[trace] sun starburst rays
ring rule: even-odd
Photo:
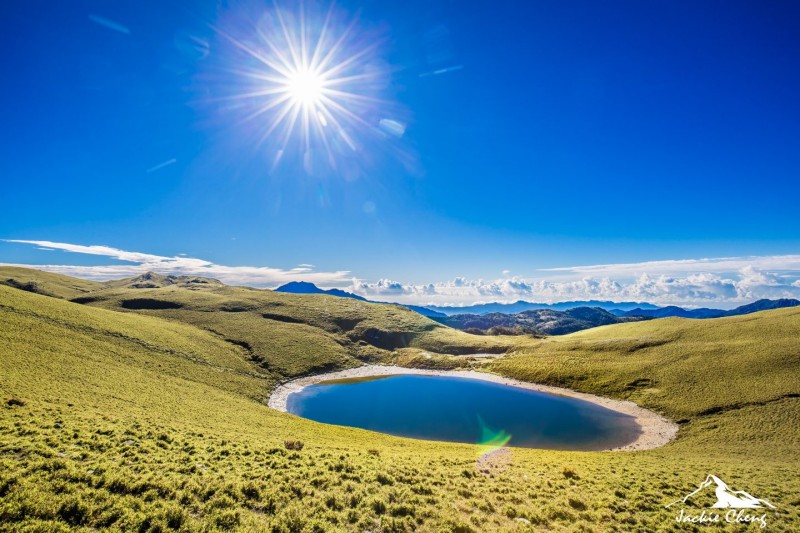
[[[391,143],[399,136],[382,128],[381,124],[388,119],[394,120],[402,110],[385,99],[390,71],[378,54],[382,40],[360,28],[358,22],[332,6],[318,10],[304,2],[286,7],[277,6],[215,29],[231,53],[220,66],[227,81],[223,92],[210,99],[220,102],[222,109],[234,114],[236,136],[256,145],[258,153],[265,153],[271,173],[281,165],[283,176],[299,166],[310,176],[339,174],[350,180],[364,175],[382,150],[401,150]]]

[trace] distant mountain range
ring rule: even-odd
[[[424,316],[433,318],[446,316],[445,314],[432,310],[428,308],[419,306],[386,302],[373,301],[352,293],[338,289],[322,289],[318,287],[313,283],[300,281],[301,282],[290,282],[273,290],[276,292],[280,292],[296,294],[325,294],[340,297],[349,298],[372,303],[389,303],[395,305],[400,305],[416,312]]]
[[[280,292],[299,294],[325,294],[374,303],[388,303],[402,306],[454,328],[487,331],[504,327],[508,333],[561,334],[597,326],[640,319],[675,317],[704,319],[747,314],[759,311],[800,305],[800,300],[792,299],[761,300],[729,310],[704,308],[690,309],[674,306],[661,307],[645,302],[618,302],[593,300],[564,302],[550,304],[521,301],[510,303],[490,303],[459,307],[451,306],[419,306],[370,300],[358,295],[338,289],[321,289],[311,282],[290,282],[273,290]],[[196,278],[189,280],[179,279],[185,283],[197,282]],[[169,277],[171,281],[178,281],[177,277]],[[202,280],[206,282],[218,282],[214,280]],[[528,313],[531,311],[543,311],[539,313]]]
[[[608,311],[599,307],[577,307],[563,311],[552,309],[537,309],[514,313],[458,314],[441,317],[433,317],[436,321],[451,327],[478,334],[525,334],[560,335],[608,324],[671,317],[695,318],[700,319],[742,315],[760,311],[800,305],[800,301],[792,299],[769,300],[765,299],[730,310],[706,309],[708,308],[689,310],[674,306],[650,309],[637,308],[629,311],[614,310]]]
[[[460,314],[433,318],[437,321],[454,328],[478,334],[525,334],[560,335],[608,324],[671,317],[679,317],[700,319],[742,315],[767,310],[800,305],[800,301],[791,299],[768,300],[764,299],[731,310],[701,309],[689,310],[674,306],[651,309],[638,308],[628,311],[616,309],[608,311],[599,307],[578,307],[562,311],[551,309],[537,309],[514,313]]]
[[[595,300],[562,302],[551,304],[521,301],[510,303],[490,303],[467,306],[427,306],[428,309],[447,315],[466,314],[475,314],[480,315],[492,313],[514,314],[530,310],[550,309],[551,310],[564,311],[575,308],[582,307],[599,308],[611,312],[615,311],[624,312],[636,309],[657,310],[658,306],[644,302],[622,302],[600,301]]]
[[[499,313],[447,315],[424,307],[400,304],[394,305],[401,305],[450,327],[480,334],[536,334],[559,335],[590,328],[594,326],[649,319],[643,316],[631,317],[617,316],[599,307],[579,307],[562,311],[551,309],[528,310],[515,314]],[[290,282],[275,289],[273,291],[296,294],[323,294],[354,299],[367,302],[372,302],[361,296],[338,289],[321,289],[311,282]],[[650,304],[635,304],[637,307]],[[613,306],[619,307],[620,303]]]
[[[581,307],[598,308],[605,310],[619,317],[628,317],[639,316],[655,318],[675,317],[692,318],[717,318],[727,316],[735,316],[760,311],[800,305],[800,300],[792,299],[779,299],[773,300],[763,299],[752,303],[728,310],[704,308],[688,309],[675,306],[660,307],[646,302],[618,302],[589,300],[583,301],[560,302],[549,304],[521,301],[506,304],[500,303],[490,303],[459,307],[451,306],[428,306],[427,309],[449,315],[460,315],[465,314],[484,315],[492,313],[515,314],[530,310],[553,310],[564,311]]]
[[[619,317],[599,307],[578,307],[564,311],[549,309],[541,309],[529,310],[514,314],[501,313],[473,314],[462,314],[439,317],[434,317],[435,320],[447,326],[477,334],[511,334],[560,335],[604,325],[644,320],[649,320],[650,317],[639,316],[629,317]]]
[[[800,300],[794,299],[779,299],[773,300],[764,299],[729,310],[712,309],[708,308],[688,309],[675,306],[671,306],[660,308],[638,308],[631,310],[614,309],[609,312],[620,317],[626,317],[641,316],[655,318],[677,317],[701,319],[743,315],[761,311],[796,306],[800,305]]]

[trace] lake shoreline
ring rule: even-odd
[[[400,367],[396,366],[366,365],[355,368],[303,377],[295,379],[278,386],[271,394],[267,404],[270,408],[286,412],[288,396],[308,386],[325,381],[375,376],[408,375],[447,376],[474,379],[579,399],[635,418],[635,422],[639,425],[641,433],[635,441],[622,447],[613,448],[603,451],[639,451],[657,448],[665,445],[674,439],[678,430],[678,425],[659,414],[639,406],[631,401],[613,399],[575,391],[569,389],[526,382],[494,374],[469,370],[430,370]]]

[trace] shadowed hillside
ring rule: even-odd
[[[503,353],[513,346],[509,339],[479,338],[446,327],[401,306],[371,303],[321,294],[289,294],[251,288],[227,286],[210,278],[162,275],[149,273],[133,278],[104,282],[84,282],[77,291],[75,278],[31,270],[0,267],[0,279],[12,279],[19,285],[34,283],[47,292],[81,304],[156,316],[197,326],[246,351],[251,361],[271,372],[279,379],[305,374],[352,367],[367,362],[396,361],[423,366],[463,366],[468,362],[446,356],[478,353]]]
[[[560,311],[549,309],[529,310],[514,314],[497,313],[477,314],[462,314],[433,318],[437,321],[448,326],[476,334],[551,335],[561,335],[599,326],[613,324],[645,320],[645,317],[618,317],[601,308],[593,307],[577,307],[564,311]]]

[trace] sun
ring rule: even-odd
[[[369,94],[369,88],[375,81],[376,71],[372,66],[376,42],[362,42],[357,39],[353,24],[337,23],[333,6],[321,17],[305,11],[305,2],[300,2],[298,11],[277,8],[260,19],[255,40],[221,33],[248,57],[249,68],[238,71],[250,82],[231,98],[251,102],[244,107],[250,110],[249,118],[263,121],[262,140],[278,139],[278,157],[282,157],[293,140],[299,140],[303,158],[307,159],[307,152],[323,150],[331,162],[335,159],[337,146],[347,146],[353,149],[357,146],[352,135],[354,131],[375,129],[375,124],[368,122],[367,115],[381,105],[381,101]]]
[[[314,108],[319,106],[322,102],[322,98],[324,94],[325,80],[323,76],[311,69],[300,69],[290,74],[286,79],[284,88],[293,104],[300,105],[309,108]]]
[[[362,174],[363,165],[374,162],[379,150],[393,150],[393,141],[402,138],[405,126],[400,107],[384,98],[389,86],[391,68],[377,53],[383,39],[378,33],[361,30],[356,21],[332,5],[325,11],[320,4],[307,4],[302,0],[283,7],[277,4],[262,14],[240,24],[215,28],[225,45],[231,45],[232,56],[222,55],[228,60],[224,70],[231,73],[232,89],[220,99],[227,101],[225,109],[241,116],[237,124],[237,134],[245,136],[266,155],[270,173],[284,163],[286,173],[299,166],[311,177],[338,173],[351,181]]]

